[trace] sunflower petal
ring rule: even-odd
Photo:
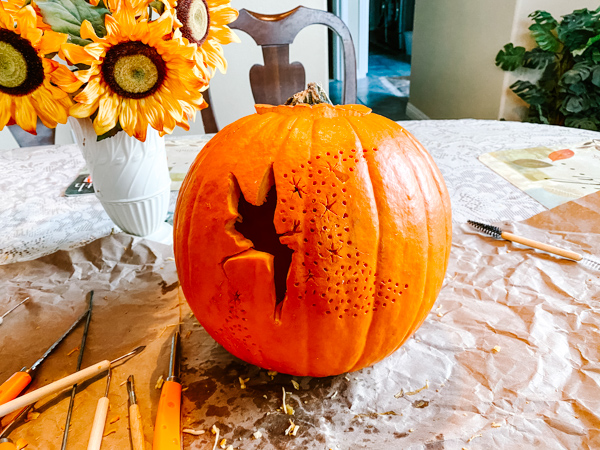
[[[11,105],[12,101],[12,97],[9,95],[0,92],[0,130],[5,127],[10,118]]]
[[[100,135],[104,134],[115,127],[118,119],[121,99],[117,94],[108,94],[101,97],[99,103],[98,114],[94,121],[94,128],[97,134]]]
[[[34,108],[30,100],[29,96],[25,95],[20,97],[15,97],[13,101],[14,108],[14,112],[13,116],[17,125],[19,125],[24,130],[32,134],[36,135],[37,116]]]
[[[134,134],[136,117],[137,115],[137,100],[133,99],[128,99],[126,98],[122,100],[120,113],[119,116],[119,122],[121,126],[126,133],[131,136]]]
[[[97,36],[95,31],[92,25],[88,20],[84,20],[81,26],[80,32],[81,38],[91,40],[95,43],[101,42],[101,39]],[[106,14],[105,19],[105,25],[107,20],[112,16]]]
[[[37,28],[37,19],[35,11],[31,5],[28,5],[16,12],[15,17],[17,25],[16,30],[22,37],[30,41],[36,47],[42,36],[42,31]]]
[[[32,103],[38,116],[44,124],[46,126],[50,128],[55,128],[58,123],[66,123],[68,115],[66,110],[60,107],[59,103],[54,100],[51,92],[42,86],[31,94]]]
[[[229,7],[221,7],[210,11],[210,16],[211,22],[221,25],[225,25],[230,23],[236,20],[238,16],[238,12],[236,9]]]
[[[82,84],[72,72],[66,67],[62,65],[60,65],[52,71],[50,75],[50,80],[54,83],[62,88],[66,92],[71,93],[76,91]]]
[[[61,45],[66,43],[68,36],[67,34],[59,33],[52,30],[45,30],[38,48],[38,54],[45,55],[59,51]]]
[[[90,104],[79,103],[75,103],[69,110],[69,114],[74,117],[79,118],[87,118],[94,114],[97,109],[99,104],[99,100],[97,100]]]
[[[66,43],[61,46],[59,53],[60,58],[68,62],[70,65],[81,64],[91,65],[96,59],[82,47],[78,45],[74,44]]]

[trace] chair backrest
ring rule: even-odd
[[[344,104],[356,103],[357,86],[355,50],[349,30],[342,20],[333,14],[325,11],[300,6],[285,13],[270,15],[261,14],[241,8],[238,19],[230,24],[230,28],[246,32],[262,48],[264,65],[256,64],[250,70],[250,83],[255,103],[279,105],[296,93],[305,89],[306,84],[304,67],[298,62],[289,63],[289,46],[301,30],[309,25],[320,24],[327,26],[337,33],[342,40],[344,56],[344,83],[342,100]],[[218,131],[212,110],[209,106],[201,112],[206,133]],[[205,95],[207,102],[211,103],[210,94],[207,89]]]

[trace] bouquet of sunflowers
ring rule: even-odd
[[[105,0],[46,0],[9,0],[0,2],[0,129],[15,123],[29,133],[36,134],[37,119],[50,128],[67,121],[68,116],[92,119],[95,132],[101,138],[112,136],[121,130],[144,142],[148,125],[157,130],[161,136],[172,132],[177,125],[187,129],[197,110],[207,106],[202,96],[217,68],[224,73],[226,65],[221,46],[237,40],[237,36],[226,26],[237,18],[237,11],[230,7],[228,0]]]

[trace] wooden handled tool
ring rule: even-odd
[[[598,261],[577,253],[558,247],[533,240],[503,231],[499,227],[469,220],[468,222],[472,227],[497,239],[503,239],[514,242],[566,258],[571,260],[580,262],[599,271],[600,269],[600,264]]]
[[[154,431],[153,450],[180,450],[181,446],[181,431],[180,427],[181,405],[181,395],[182,389],[179,377],[179,331],[175,331],[172,340],[169,370],[169,375],[162,387],[161,396],[159,402]]]
[[[127,380],[127,389],[129,397],[129,415],[130,433],[132,446],[132,450],[145,450],[145,441],[142,422],[141,414],[135,393],[134,379],[133,375],[130,375]]]
[[[103,434],[109,407],[109,400],[108,395],[111,378],[111,370],[109,369],[108,371],[106,388],[104,397],[99,399],[97,405],[91,431],[87,449],[90,450],[99,450],[101,447]]]
[[[146,346],[139,346],[130,352],[112,361],[105,360],[81,370],[68,376],[49,384],[6,403],[0,406],[0,417],[33,403],[47,396],[76,384],[89,379],[107,370],[123,359],[131,357],[141,352]]]
[[[86,318],[90,310],[88,308],[70,327],[29,369],[24,368],[14,374],[0,386],[0,405],[1,405],[17,397],[31,382],[35,372],[46,358],[55,350],[58,346],[77,326],[84,318]]]

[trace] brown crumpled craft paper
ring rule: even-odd
[[[600,448],[600,313],[600,273],[579,263],[481,235],[465,225],[456,227],[446,283],[428,319],[405,346],[382,362],[358,372],[320,379],[274,375],[234,358],[210,338],[178,297],[175,267],[169,247],[121,235],[111,236],[69,252],[60,252],[37,260],[0,267],[0,298],[30,295],[32,299],[6,319],[0,330],[0,381],[34,360],[85,310],[85,292],[95,290],[95,304],[83,366],[108,358],[114,358],[143,343],[148,349],[115,370],[109,396],[111,403],[103,449],[129,449],[126,387],[122,384],[129,374],[134,374],[149,449],[159,393],[155,386],[160,375],[166,375],[172,326],[182,319],[183,428],[206,431],[198,436],[184,434],[184,448],[211,449],[216,437],[209,431],[214,424],[228,445],[236,449],[378,449]],[[524,223],[499,225],[522,236],[600,256],[600,194],[595,194],[535,216]],[[59,449],[69,397],[65,394],[39,405],[40,417],[21,425],[10,438],[24,438],[32,449]],[[86,447],[96,402],[104,393],[105,377],[99,377],[81,386],[75,404],[68,448]],[[39,387],[74,370],[78,353],[67,354],[80,344],[81,325],[42,366],[35,383]],[[286,404],[292,406],[294,415],[282,413],[282,389],[286,390]],[[291,422],[299,426],[296,436],[284,435]],[[263,435],[257,439],[252,435],[258,430]],[[288,351],[295,352],[293,341]]]

